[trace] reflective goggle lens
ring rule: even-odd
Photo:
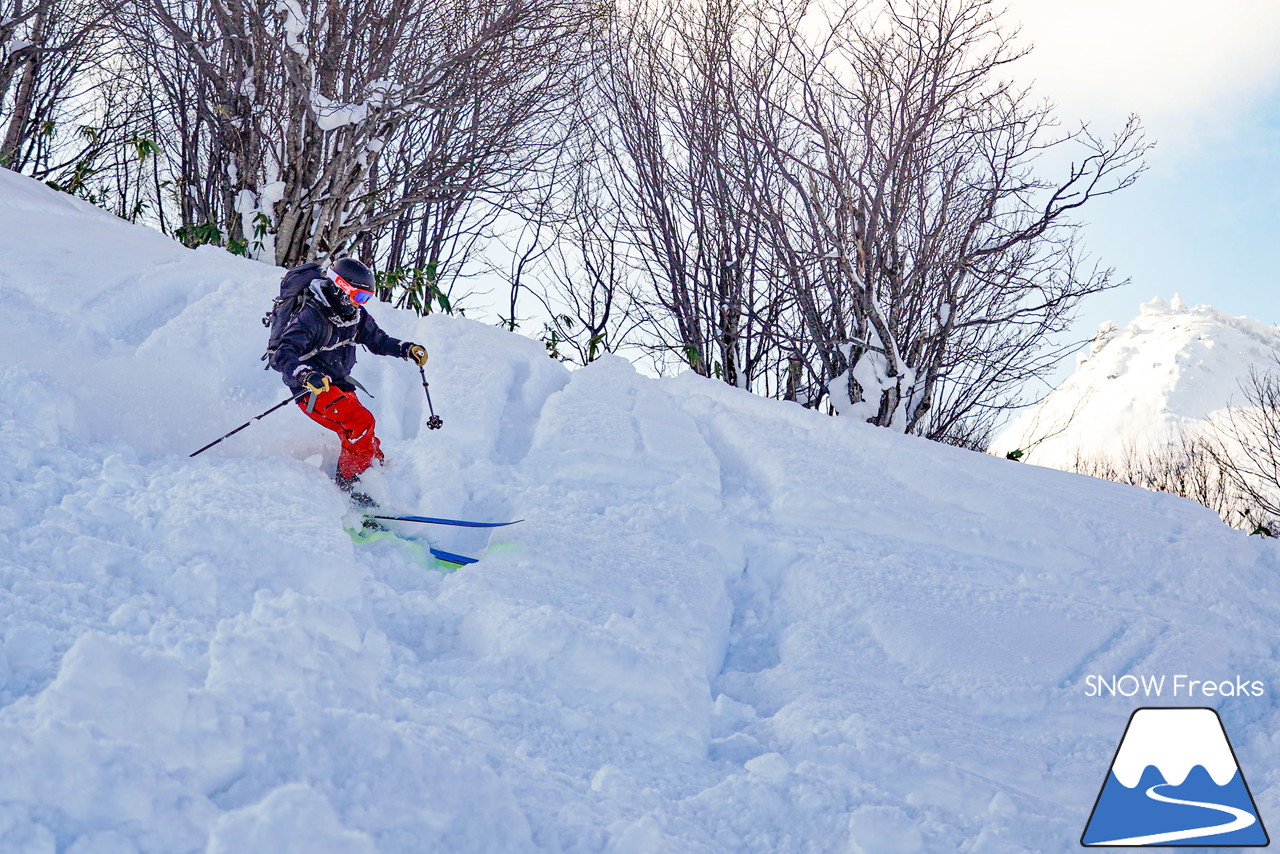
[[[352,285],[331,270],[328,275],[331,280],[336,284],[357,304],[364,304],[374,297],[374,292],[357,288]]]

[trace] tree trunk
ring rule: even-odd
[[[46,5],[41,4],[35,18],[32,33],[33,46],[27,49],[27,54],[23,60],[24,67],[15,96],[14,108],[0,151],[0,165],[19,171],[24,164],[19,160],[23,144],[30,135],[29,127],[41,60],[40,44],[44,37]]]

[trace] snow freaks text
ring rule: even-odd
[[[1105,697],[1190,698],[1245,697],[1263,697],[1266,693],[1265,683],[1260,680],[1248,680],[1238,675],[1232,680],[1210,680],[1196,679],[1184,674],[1167,675],[1114,675],[1090,674],[1084,680],[1086,697]]]

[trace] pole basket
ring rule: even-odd
[[[429,385],[426,379],[423,367],[419,366],[422,384],[428,405],[430,416],[425,424],[430,430],[440,429],[443,425],[443,421],[441,417],[435,414],[429,390]]]

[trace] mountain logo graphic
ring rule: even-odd
[[[1155,846],[1260,847],[1269,845],[1268,836],[1217,712],[1210,708],[1147,708],[1138,709],[1131,716],[1081,839],[1083,847]]]

